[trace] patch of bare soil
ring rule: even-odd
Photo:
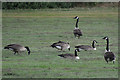
[[[104,67],[102,68],[109,69],[120,69],[120,68],[116,67]]]
[[[71,70],[71,68],[64,68],[64,70]]]
[[[83,58],[83,60],[87,61],[96,60],[101,60],[103,58]]]
[[[5,76],[18,76],[20,75],[10,72],[3,74]]]

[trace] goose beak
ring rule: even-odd
[[[6,47],[3,48],[6,49]]]
[[[98,43],[95,39],[94,42]]]
[[[101,39],[108,39],[108,36],[105,37]]]
[[[10,49],[8,47],[4,47],[4,49]]]
[[[77,16],[75,17],[74,18],[74,19],[78,19],[78,16]]]
[[[106,37],[102,38],[102,39],[106,39],[104,38]]]

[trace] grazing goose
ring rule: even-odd
[[[73,54],[68,54],[70,53],[64,54],[57,55],[64,58],[69,58],[76,59],[80,59],[78,56],[77,51],[79,51],[79,49],[75,49],[75,53]]]
[[[95,42],[96,44],[97,42],[98,41],[94,40],[93,39],[92,46],[86,45],[79,45],[74,47],[80,50],[86,50],[84,51],[91,50],[96,50],[95,46]]]
[[[68,49],[70,52],[70,47],[69,43],[63,42],[64,41],[59,41],[57,42],[52,44],[51,47],[55,48],[62,51],[63,50]]]
[[[102,39],[105,39],[107,41],[106,50],[105,51],[104,58],[107,63],[109,62],[107,61],[113,61],[113,65],[115,61],[115,54],[114,53],[110,51],[109,46],[109,38],[107,36]]]
[[[17,44],[10,44],[6,46],[5,45],[4,49],[8,49],[13,51],[14,53],[14,54],[22,52],[26,50],[28,51],[28,55],[30,55],[30,51],[29,47],[25,46],[25,47],[21,45]]]
[[[75,37],[78,37],[79,40],[80,36],[82,36],[82,33],[78,26],[79,18],[77,15],[76,17],[73,18],[76,19],[77,19],[75,29],[73,31]]]

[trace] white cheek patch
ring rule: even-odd
[[[56,46],[56,48],[61,49],[61,46]]]
[[[80,17],[75,18],[78,19]]]
[[[76,59],[80,59],[77,55]]]
[[[105,39],[107,40],[109,38],[106,37]]]

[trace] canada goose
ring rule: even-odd
[[[30,55],[30,50],[28,46],[25,46],[25,47],[21,45],[17,44],[10,44],[6,46],[5,45],[4,49],[8,49],[13,51],[14,53],[14,54],[25,51],[26,49],[28,51],[28,55]]]
[[[98,41],[94,40],[93,39],[92,46],[86,45],[79,45],[74,47],[80,50],[86,50],[84,51],[91,50],[96,50],[95,46],[95,42],[96,44],[97,42]]]
[[[73,18],[76,19],[77,19],[75,29],[73,31],[75,37],[78,37],[79,40],[80,36],[82,36],[82,33],[78,26],[79,18],[77,15],[76,17]]]
[[[115,54],[114,53],[110,51],[109,46],[109,38],[107,36],[102,39],[105,39],[107,41],[106,50],[105,55],[104,53],[104,58],[107,63],[109,62],[107,61],[113,61],[113,65],[115,61]]]
[[[76,59],[80,59],[78,56],[77,51],[79,51],[79,49],[75,49],[75,53],[73,54],[68,54],[70,53],[64,54],[57,55],[64,58],[69,58]]]
[[[70,52],[70,47],[69,43],[63,42],[64,41],[59,41],[57,42],[52,44],[51,47],[55,48],[59,50],[63,50],[68,49]]]

